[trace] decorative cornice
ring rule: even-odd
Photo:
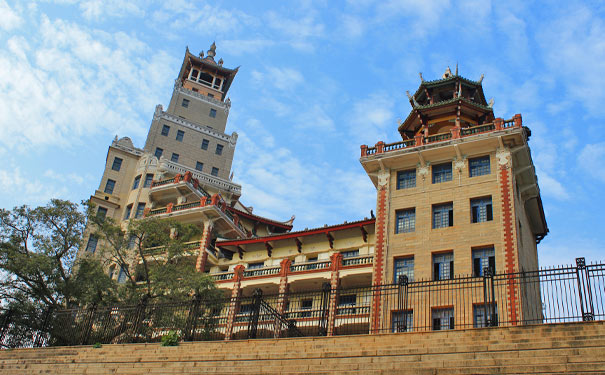
[[[156,115],[154,115],[154,119],[164,119],[176,123],[194,130],[224,141],[231,143],[235,143],[233,139],[237,140],[237,134],[233,132],[231,136],[214,130],[207,127],[203,127],[179,117],[166,113],[168,112],[160,111],[159,114],[156,110]]]
[[[178,163],[173,162],[167,159],[161,158],[160,161],[160,168],[165,170],[183,174],[187,172],[191,172],[192,176],[198,180],[202,185],[208,185],[220,190],[230,192],[236,195],[241,195],[241,185],[236,184],[218,177],[213,176],[209,174],[195,170],[191,168]]]
[[[228,114],[231,106],[231,102],[229,98],[224,102],[210,97],[206,95],[201,94],[185,88],[182,85],[181,80],[175,80],[174,90],[185,95],[195,98],[199,99],[208,103],[216,106],[224,110],[226,114]]]

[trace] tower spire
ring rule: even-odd
[[[214,58],[216,55],[216,46],[214,41],[210,47],[210,48],[207,52],[207,58],[214,60]]]

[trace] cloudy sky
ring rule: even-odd
[[[495,99],[494,114],[507,119],[520,112],[533,133],[530,142],[551,234],[538,246],[541,265],[569,263],[577,256],[603,260],[605,218],[605,5],[600,1],[381,0],[273,2],[265,1],[143,1],[99,0],[0,1],[0,159],[0,208],[11,208],[20,204],[40,205],[55,197],[79,201],[88,198],[99,183],[108,146],[115,135],[131,137],[141,148],[156,104],[167,105],[187,45],[194,54],[205,49],[216,39],[218,57],[222,57],[227,67],[242,66],[229,93],[233,104],[226,132],[240,133],[233,168],[235,181],[243,185],[243,203],[254,206],[256,213],[283,220],[296,215],[295,230],[361,219],[375,206],[375,191],[359,162],[359,145],[398,141],[397,118],[405,118],[411,109],[404,91],[418,88],[420,71],[426,79],[439,78],[447,66],[459,65],[460,75],[476,80],[483,74],[486,97]]]

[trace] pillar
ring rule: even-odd
[[[378,333],[380,329],[381,293],[380,286],[384,283],[387,251],[386,246],[388,207],[389,207],[388,196],[388,189],[390,174],[390,170],[383,170],[378,173],[377,196],[376,218],[375,227],[375,246],[373,270],[372,280],[373,292],[370,320],[370,333]]]
[[[213,223],[209,222],[205,226],[202,236],[200,240],[200,245],[198,255],[196,262],[196,272],[205,272],[205,268],[208,256],[207,248],[209,247],[212,237]]]
[[[280,263],[281,268],[280,271],[280,275],[279,298],[277,307],[277,311],[280,315],[284,315],[286,306],[288,301],[289,284],[288,283],[288,275],[290,271],[291,261],[290,259],[283,259]],[[274,333],[274,337],[277,338],[281,336],[281,324],[277,319],[275,323]]]
[[[243,276],[244,266],[242,265],[237,265],[234,270],[234,279],[233,277],[234,285],[232,291],[229,307],[227,318],[226,328],[224,340],[231,340],[233,332],[233,327],[235,320],[236,315],[239,309],[239,305],[241,300],[241,280]]]
[[[342,254],[338,252],[331,255],[331,291],[329,305],[328,323],[327,332],[327,336],[333,336],[335,328],[335,321],[337,314],[337,308],[339,296],[339,290],[340,282],[339,271],[341,267],[342,263]]]

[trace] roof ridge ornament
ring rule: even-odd
[[[410,103],[414,108],[420,106],[420,104],[416,101],[415,97],[410,94],[409,90],[406,90],[406,93],[410,101]]]
[[[419,76],[421,80],[421,82],[424,82],[425,81],[423,77],[422,72],[419,72]]]
[[[455,75],[458,76],[458,62],[456,62]]]
[[[484,78],[484,74],[481,74],[481,76],[478,82],[480,84],[481,84]]]
[[[493,108],[495,102],[494,98],[491,98],[488,103],[488,107],[491,108]]]
[[[444,79],[448,78],[453,75],[452,74],[450,67],[448,66],[445,72],[442,77]]]

